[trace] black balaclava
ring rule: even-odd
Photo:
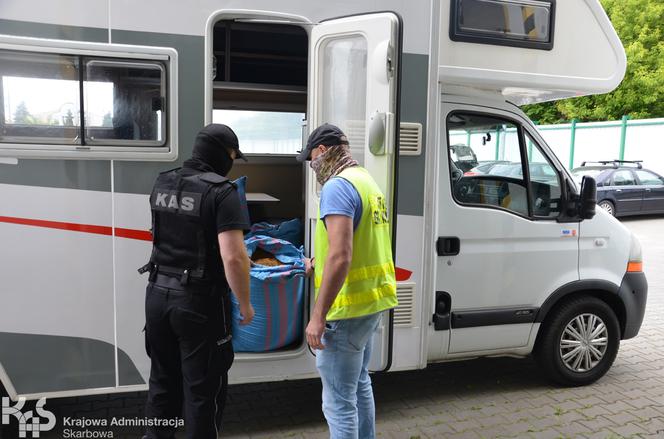
[[[184,161],[184,167],[192,168],[207,172],[212,171],[225,177],[230,171],[233,165],[233,160],[228,152],[227,148],[238,149],[238,141],[237,137],[230,127],[222,124],[209,124],[198,133],[195,140],[191,159]]]

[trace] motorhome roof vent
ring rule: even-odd
[[[415,290],[415,283],[399,283],[397,285],[397,292],[398,304],[394,312],[394,325],[402,327],[413,327],[413,321],[414,300]]]
[[[402,122],[400,126],[399,149],[400,155],[421,155],[422,135],[422,124],[416,123]]]

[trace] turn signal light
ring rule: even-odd
[[[629,261],[628,264],[627,268],[627,272],[642,272],[643,270],[643,262],[639,261]]]

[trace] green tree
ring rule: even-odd
[[[60,125],[60,121],[56,115],[54,114],[50,114],[48,117],[46,124],[49,125],[53,126],[57,126]]]
[[[111,114],[109,113],[111,112],[106,112],[108,113],[104,114],[102,124],[103,127],[113,127],[113,123]]]
[[[664,116],[664,3],[660,0],[600,0],[625,48],[627,59],[627,69],[624,80],[616,90],[607,94],[581,97],[546,103],[525,106],[524,110],[531,119],[544,123],[557,123],[575,118],[582,121],[616,120],[627,114],[634,118],[651,118]]]
[[[30,114],[24,101],[21,101],[15,110],[13,123],[18,124],[27,124],[31,123],[32,118]]]
[[[72,126],[74,125],[73,114],[71,110],[69,109],[66,114],[63,118],[63,125],[66,126]]]

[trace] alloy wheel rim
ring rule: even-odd
[[[612,206],[608,203],[601,203],[600,206],[602,208],[608,212],[609,214],[613,215],[613,210]]]
[[[601,318],[594,314],[588,313],[584,313],[573,318],[566,326],[561,336],[559,347],[561,359],[567,368],[574,372],[580,373],[590,371],[599,364],[604,357],[608,346],[608,330],[605,324]]]

